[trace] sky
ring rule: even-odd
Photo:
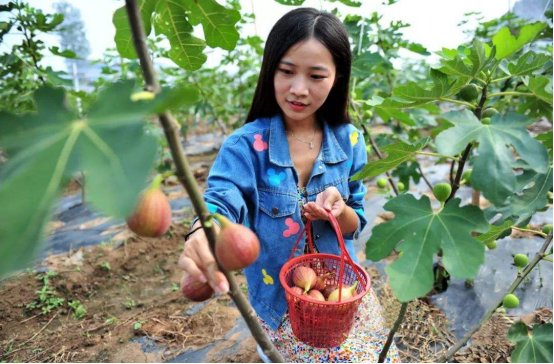
[[[466,41],[467,37],[457,25],[464,17],[464,13],[471,12],[481,12],[484,21],[499,17],[508,11],[516,0],[399,0],[396,4],[389,6],[382,5],[383,0],[362,0],[364,4],[361,8],[354,8],[345,6],[337,2],[332,3],[322,0],[306,0],[303,5],[328,10],[338,7],[341,13],[369,15],[375,10],[383,15],[382,21],[386,24],[393,20],[401,20],[412,25],[404,30],[404,37],[409,40],[423,44],[431,52],[439,51],[442,47],[453,48]],[[69,2],[80,9],[91,50],[90,59],[100,59],[104,51],[108,48],[115,47],[114,38],[115,30],[112,23],[112,15],[115,10],[125,4],[123,0],[69,0]],[[266,38],[272,26],[279,18],[294,7],[282,5],[272,0],[241,0],[242,8],[256,14],[256,22],[244,29],[249,34],[258,34],[262,39]],[[47,13],[53,12],[52,3],[56,1],[28,0],[31,5],[41,9]],[[46,63],[56,69],[65,69],[64,61],[59,57],[50,56],[45,58]],[[48,46],[56,46],[58,41],[56,36],[52,35],[44,39]],[[1,51],[6,51],[5,44]]]

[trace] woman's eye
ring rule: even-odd
[[[318,80],[326,78],[326,76],[318,75],[312,75],[311,77],[314,79]]]
[[[283,68],[279,69],[279,71],[287,75],[293,74],[292,73],[292,71],[287,69],[281,69]]]

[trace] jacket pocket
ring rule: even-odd
[[[263,190],[259,189],[259,207],[261,211],[270,217],[274,218],[278,218],[292,215],[295,213],[297,206],[297,202],[295,197],[291,196],[291,194],[280,193],[274,190]]]

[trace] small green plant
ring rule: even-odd
[[[175,292],[179,291],[179,284],[175,283],[176,282],[172,282],[172,283],[171,291],[173,292]]]
[[[135,330],[140,330],[142,328],[142,324],[146,321],[140,320],[135,322],[134,321],[133,328]]]
[[[118,323],[118,318],[112,315],[109,315],[111,316],[107,318],[104,323],[108,325],[113,325]]]
[[[41,309],[42,314],[48,314],[53,310],[63,305],[65,299],[55,295],[55,291],[53,289],[50,285],[50,278],[51,278],[57,275],[57,273],[53,271],[49,271],[45,273],[37,275],[37,279],[42,281],[43,286],[35,293],[39,296],[35,300],[25,306],[28,310]]]
[[[79,300],[73,300],[68,303],[68,305],[73,311],[73,317],[79,320],[82,319],[86,316],[87,312],[86,308],[85,308]]]
[[[109,262],[103,262],[100,264],[100,268],[105,271],[109,271],[111,270],[111,266],[110,266]]]
[[[135,300],[129,298],[124,304],[125,308],[129,310],[136,308],[137,304]]]

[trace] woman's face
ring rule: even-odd
[[[277,67],[274,78],[274,84],[276,100],[283,113],[287,122],[315,122],[315,112],[322,106],[329,94],[334,84],[336,73],[336,68],[331,54],[325,46],[313,37],[294,45],[286,52]]]

